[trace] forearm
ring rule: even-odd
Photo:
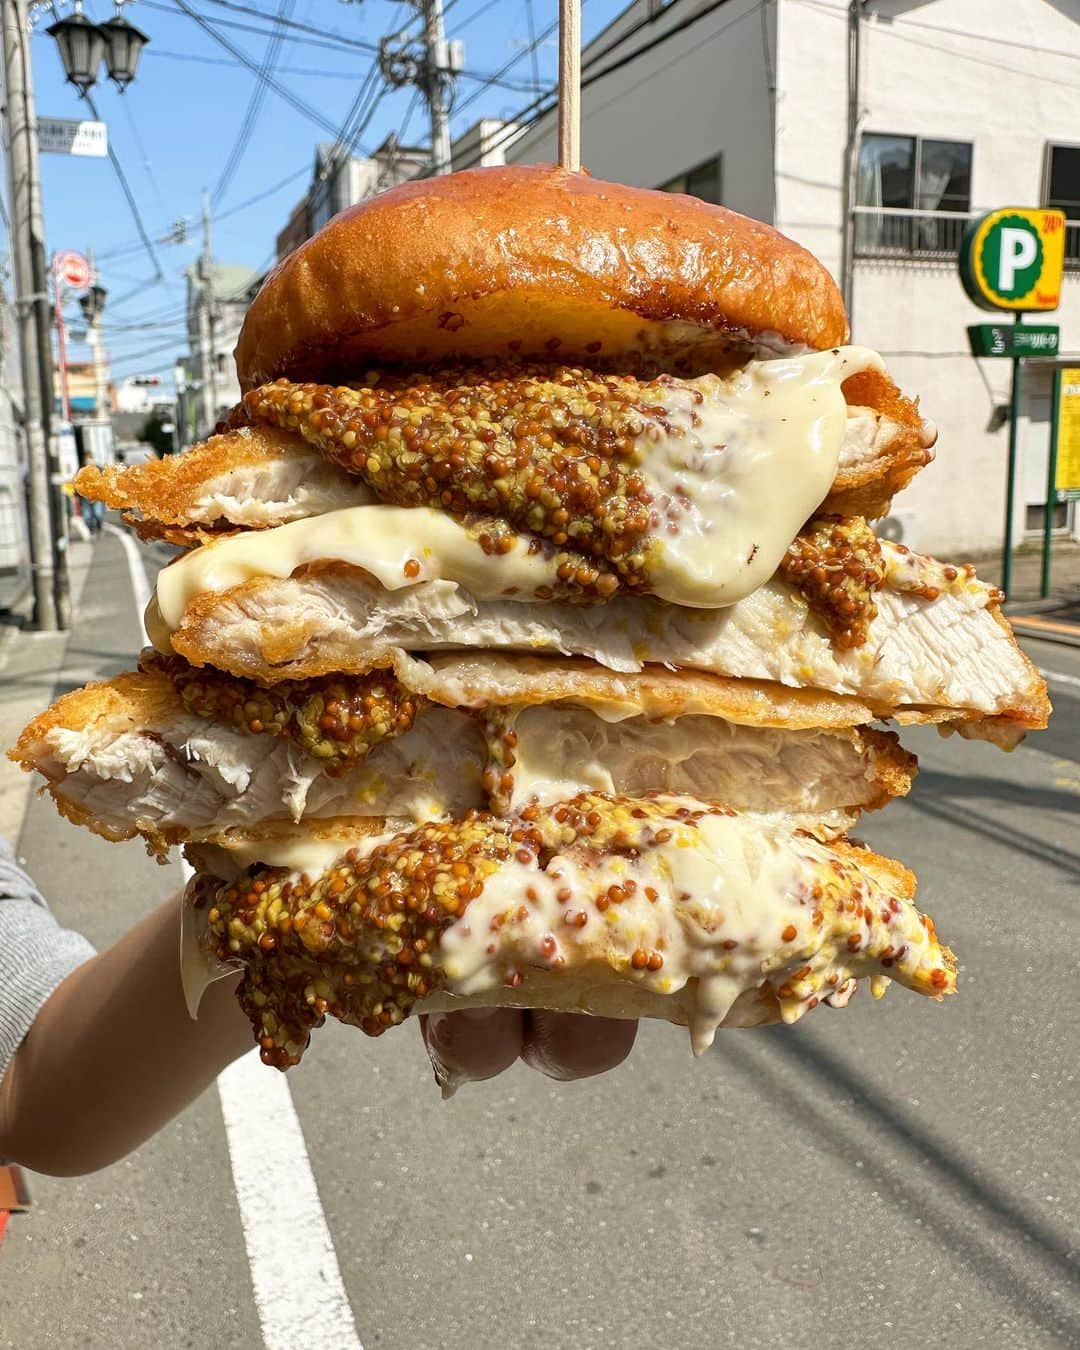
[[[221,979],[206,990],[197,1022],[188,1016],[180,977],[179,946],[180,902],[174,896],[112,947],[75,970],[49,997],[0,1084],[0,1152],[34,1169],[65,1176],[92,1171],[119,1159],[155,1132],[205,1089],[225,1066],[251,1046],[251,1031],[234,998],[235,978]]]

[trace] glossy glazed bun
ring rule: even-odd
[[[534,357],[631,370],[649,366],[706,369],[736,342],[763,334],[819,349],[837,345],[847,337],[847,321],[839,291],[827,271],[811,254],[767,225],[691,197],[614,184],[544,165],[481,169],[407,183],[340,214],[272,271],[248,312],[235,353],[243,390],[279,377],[321,381],[346,380],[373,366],[422,367],[457,359]]]

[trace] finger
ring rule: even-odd
[[[485,1080],[502,1072],[519,1058],[523,1043],[523,1015],[518,1009],[492,1008],[472,1008],[460,1012],[431,1014],[421,1017],[421,1031],[435,1074],[445,1097],[451,1096],[463,1082]]]
[[[637,1029],[637,1021],[557,1012],[533,1011],[528,1014],[521,1057],[532,1067],[554,1079],[567,1080],[592,1076],[614,1068],[626,1058],[632,1047]]]

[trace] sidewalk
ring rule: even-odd
[[[1051,595],[1045,599],[1040,597],[1042,557],[1040,547],[1026,544],[1014,554],[1011,595],[1006,611],[1015,630],[1022,636],[1080,646],[1080,542],[1054,541],[1051,562]],[[979,575],[989,581],[1000,582],[1001,570],[1000,559],[995,558],[976,563]]]
[[[28,720],[51,702],[56,682],[63,668],[72,633],[37,633],[22,627],[30,611],[30,597],[26,595],[15,609],[0,612],[0,833],[14,843],[19,837],[32,787],[31,778],[7,758],[7,752]],[[81,613],[86,580],[93,554],[93,544],[73,539],[70,546],[70,575],[73,616]]]

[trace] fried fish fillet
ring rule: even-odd
[[[411,653],[477,649],[586,656],[612,671],[632,672],[655,664],[850,696],[874,707],[878,716],[937,723],[1010,747],[1029,729],[1045,727],[1050,709],[1044,680],[1019,647],[1000,609],[1000,594],[966,569],[950,568],[883,541],[886,575],[863,646],[839,651],[798,590],[776,578],[736,604],[717,610],[693,609],[638,596],[621,596],[597,606],[476,599],[465,588],[444,579],[386,589],[360,568],[332,562],[304,567],[289,577],[259,576],[219,591],[205,590],[188,601],[174,630],[169,630],[152,604],[148,619],[156,647],[263,682],[394,665],[406,681]]]
[[[186,547],[231,530],[268,528],[335,509],[367,504],[375,500],[369,487],[326,458],[296,432],[257,424],[231,429],[179,455],[131,466],[85,466],[74,483],[80,495],[128,513],[132,524],[143,537],[159,537]],[[900,394],[891,380],[880,372],[870,371],[852,377],[844,384],[849,403],[848,427],[833,488],[820,510],[827,514],[878,516],[887,514],[892,497],[931,459],[936,432],[918,413],[917,405]]]
[[[501,818],[482,813],[379,838],[359,831],[337,857],[321,842],[307,859],[301,849],[285,867],[254,867],[228,880],[199,873],[187,893],[204,927],[202,942],[211,956],[244,969],[237,996],[251,1020],[265,1062],[284,1069],[299,1061],[313,1030],[330,1015],[376,1036],[415,1012],[491,1004],[550,1008],[620,1017],[651,1016],[689,1027],[694,1051],[705,1051],[719,1027],[795,1021],[823,1001],[846,1002],[859,978],[868,977],[876,996],[893,980],[936,999],[955,990],[956,960],[912,902],[915,878],[901,866],[842,840],[828,846],[797,831],[789,821],[762,821],[689,796],[622,797],[593,793]]]
[[[309,821],[346,815],[419,821],[462,814],[475,806],[514,810],[533,800],[550,801],[588,789],[619,794],[659,790],[701,794],[759,814],[787,813],[823,837],[841,833],[860,815],[909,790],[916,763],[892,735],[836,720],[832,730],[820,729],[805,699],[801,705],[802,726],[783,726],[787,691],[777,689],[771,724],[741,724],[709,710],[656,721],[655,702],[612,723],[573,695],[481,710],[457,710],[420,700],[415,717],[348,760],[329,758],[284,725],[287,735],[274,735],[262,702],[279,690],[260,691],[228,675],[205,671],[198,706],[184,696],[163,668],[154,666],[67,694],[27,726],[11,755],[27,769],[41,772],[62,814],[112,840],[142,835],[158,854],[177,841],[218,838],[234,829],[282,820]],[[222,714],[232,692],[239,694],[241,720]],[[343,699],[350,685],[366,681],[343,678],[332,683]],[[621,677],[632,701],[635,677]],[[720,709],[724,702],[702,700],[697,707]],[[384,672],[378,685],[395,686],[394,677]]]

